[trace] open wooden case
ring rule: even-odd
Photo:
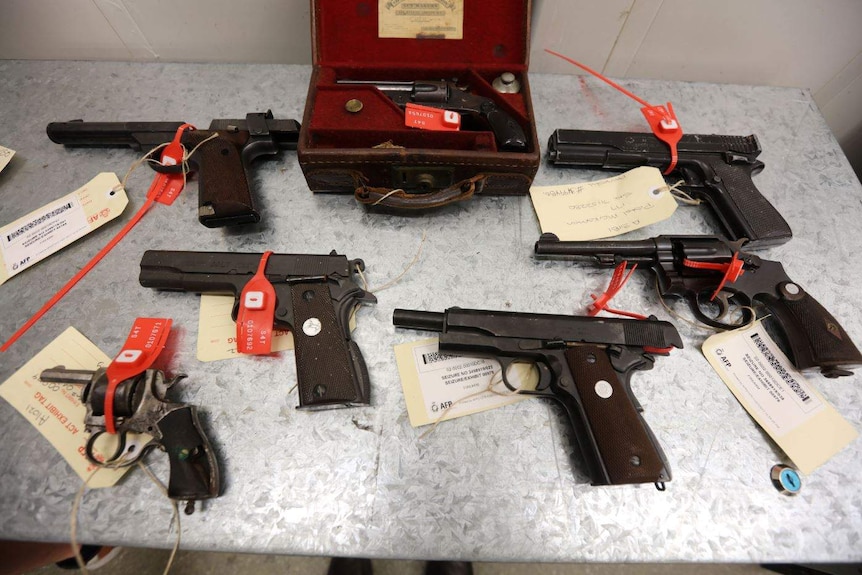
[[[527,75],[531,0],[492,2],[477,0],[312,0],[312,35],[314,64],[298,146],[299,162],[312,192],[353,193],[360,203],[403,209],[434,207],[470,198],[474,194],[526,194],[537,170],[540,157]],[[502,149],[487,117],[477,114],[464,114],[460,131],[429,131],[404,126],[405,110],[374,85],[338,83],[343,80],[384,82],[451,81],[471,94],[490,99],[497,108],[517,123],[524,135],[524,146],[516,152]],[[505,72],[513,73],[521,87],[518,93],[499,93],[491,84]]]

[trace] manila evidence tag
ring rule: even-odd
[[[549,186],[532,186],[529,192],[543,233],[553,233],[562,241],[585,241],[617,236],[669,218],[677,208],[677,203],[659,170],[651,167],[639,167],[614,177],[590,182]]]
[[[53,254],[120,215],[128,204],[126,193],[115,173],[100,173],[100,174],[77,190],[0,228],[0,284]]]
[[[21,413],[57,450],[82,479],[87,479],[97,467],[85,458],[85,448],[89,436],[84,429],[86,408],[80,401],[82,386],[77,385],[42,382],[39,378],[41,371],[59,366],[69,369],[95,370],[108,365],[112,360],[74,328],[70,327],[0,385],[0,395]],[[115,484],[131,467],[115,469],[102,469],[92,477],[88,487],[107,487]],[[98,456],[98,444],[94,449]]]
[[[510,390],[502,383],[499,364],[496,360],[474,357],[454,356],[439,352],[437,337],[395,346],[395,354],[411,426],[417,427],[485,411],[528,399],[528,395],[509,394]],[[509,374],[512,384],[522,389],[535,389],[535,377],[531,379],[532,367],[527,364],[514,364]],[[492,381],[494,389],[498,394],[487,390]]]
[[[827,461],[857,437],[858,433],[805,379],[766,333],[760,321],[749,327],[713,335],[704,342],[702,350],[706,358],[744,408],[769,435],[803,473],[808,474]]]

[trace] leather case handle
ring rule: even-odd
[[[394,189],[361,185],[355,189],[355,197],[358,202],[366,205],[387,207],[402,210],[412,210],[434,208],[469,199],[477,192],[482,190],[486,176],[480,174],[443,189],[430,191],[426,193],[409,193],[401,189]]]

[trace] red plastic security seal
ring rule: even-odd
[[[108,380],[104,406],[105,424],[106,431],[112,434],[116,433],[113,404],[116,388],[121,382],[141,374],[153,364],[165,346],[173,320],[165,318],[137,318],[122,349],[107,368],[106,373]]]
[[[460,130],[461,120],[460,113],[412,103],[407,103],[405,109],[405,126],[421,129],[435,131],[456,131]]]
[[[262,255],[257,272],[245,286],[240,296],[239,307],[236,323],[237,335],[237,350],[242,354],[265,355],[271,353],[274,317],[276,305],[276,297],[274,288],[265,275],[265,271],[268,259],[273,252],[267,251]]]
[[[664,173],[666,175],[673,171],[678,161],[678,154],[677,145],[683,134],[682,130],[673,110],[672,104],[668,102],[666,106],[652,105],[593,69],[566,56],[546,48],[545,52],[558,57],[584,70],[605,82],[624,94],[635,100],[643,106],[641,110],[655,136],[669,146],[671,155],[671,161]]]
[[[166,205],[171,205],[179,195],[183,188],[185,179],[184,173],[157,173],[147,193],[147,198]],[[181,143],[182,134],[186,130],[195,130],[193,125],[185,123],[178,128],[172,141],[163,149],[160,159],[161,164],[167,166],[175,166],[184,161],[185,150]]]
[[[639,314],[611,308],[607,305],[612,298],[621,290],[637,268],[637,263],[626,273],[627,261],[622,261],[615,269],[611,280],[607,289],[599,296],[592,294],[589,295],[595,302],[588,306],[588,315],[592,317],[605,310],[611,313],[637,319],[646,319],[646,316]]]
[[[735,252],[729,262],[725,263],[703,262],[687,259],[683,259],[683,265],[696,269],[706,269],[718,271],[724,273],[724,275],[710,299],[710,301],[714,300],[726,284],[735,282],[745,271],[743,267],[744,262],[737,257],[739,252]]]

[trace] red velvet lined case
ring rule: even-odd
[[[353,193],[361,203],[400,208],[428,208],[470,198],[473,194],[526,194],[538,168],[540,156],[527,76],[531,0],[507,0],[503,2],[464,0],[463,39],[442,39],[430,37],[378,38],[378,10],[425,7],[443,11],[453,0],[312,0],[312,36],[314,65],[298,147],[299,161],[311,191]],[[493,132],[479,120],[464,115],[461,131],[440,132],[404,127],[404,111],[374,86],[335,83],[344,80],[405,81],[453,80],[471,92],[489,98],[520,125],[526,137],[526,150],[516,152],[499,150]],[[504,72],[513,72],[522,86],[518,94],[501,94],[492,87],[492,81]],[[362,102],[362,110],[351,113],[344,107],[351,98]]]

